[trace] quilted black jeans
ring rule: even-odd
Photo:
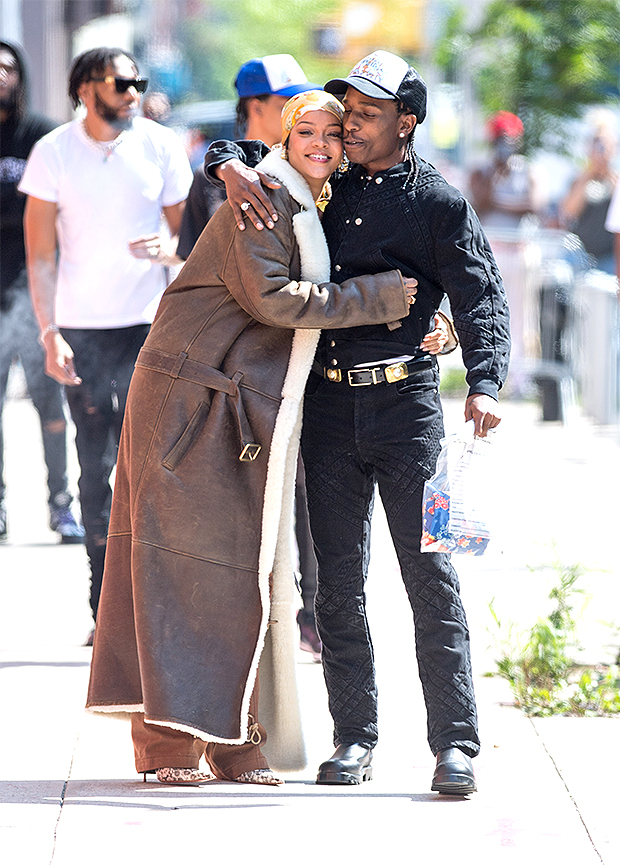
[[[302,440],[310,520],[319,567],[316,612],[318,630],[323,646],[323,664],[336,745],[358,743],[374,748],[377,741],[377,695],[372,644],[366,614],[364,589],[369,559],[370,526],[375,486],[379,489],[414,617],[417,661],[427,712],[428,742],[433,753],[454,746],[475,757],[479,750],[476,709],[471,669],[469,635],[457,577],[447,554],[420,553],[423,484],[433,474],[443,432],[443,421],[438,391],[438,372],[435,366],[415,373],[402,383],[357,387],[329,382],[312,373],[306,391]],[[405,673],[402,687],[408,687]]]

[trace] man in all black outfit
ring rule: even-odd
[[[444,794],[464,795],[477,790],[471,760],[480,751],[468,631],[456,573],[447,554],[420,552],[423,485],[433,475],[443,433],[437,364],[419,348],[443,297],[447,293],[461,345],[469,387],[464,418],[474,420],[477,435],[483,436],[500,422],[497,397],[507,372],[510,339],[508,310],[501,278],[478,219],[465,198],[413,150],[414,127],[426,118],[426,85],[415,70],[394,54],[378,50],[359,62],[347,78],[330,81],[324,89],[344,98],[344,142],[351,169],[333,181],[333,195],[323,219],[335,281],[396,268],[419,281],[415,307],[397,330],[381,325],[323,332],[306,392],[302,443],[311,527],[319,565],[316,610],[336,751],[319,769],[317,784],[349,784],[371,779],[372,750],[377,740],[377,694],[372,646],[366,617],[364,588],[369,558],[370,525],[375,486],[379,489],[414,617],[418,668],[426,704],[428,741],[437,761],[431,789]],[[255,158],[256,143],[232,145],[219,142],[207,156],[207,170],[227,179],[227,193],[241,229],[244,211],[261,230],[277,218],[258,183],[247,183],[248,167],[239,168],[230,157]]]
[[[44,373],[44,352],[38,341],[39,329],[33,314],[27,283],[23,227],[25,196],[16,191],[30,152],[36,142],[56,126],[52,121],[28,111],[26,73],[23,59],[18,49],[6,42],[0,42],[0,240],[2,257],[0,272],[0,542],[8,538],[7,513],[4,501],[5,487],[3,473],[3,442],[1,417],[11,365],[16,358],[20,358],[31,398],[40,417],[44,454],[48,475],[50,527],[58,533],[62,543],[82,543],[84,535],[82,527],[77,524],[70,508],[72,500],[67,487],[66,427],[61,386]]]

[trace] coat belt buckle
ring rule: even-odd
[[[239,461],[254,461],[260,453],[261,449],[261,445],[254,443],[247,443],[244,447],[239,457]]]
[[[394,383],[406,379],[409,373],[407,365],[404,361],[384,367],[385,380],[389,383]]]

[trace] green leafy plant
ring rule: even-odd
[[[553,563],[533,570],[538,570],[551,567],[559,574],[559,582],[550,590],[549,599],[554,602],[554,608],[547,616],[539,618],[529,631],[520,634],[512,622],[502,623],[491,600],[489,607],[496,630],[495,642],[500,654],[496,661],[497,673],[509,682],[516,703],[525,714],[536,716],[559,714],[582,716],[610,715],[620,713],[620,671],[618,665],[579,666],[574,659],[574,654],[579,648],[574,602],[575,596],[584,592],[575,584],[585,571],[581,564],[564,565],[557,558]]]

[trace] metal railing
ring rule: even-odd
[[[512,356],[508,387],[514,395],[525,396],[536,386],[541,401],[543,420],[568,420],[579,396],[582,410],[598,423],[612,424],[620,421],[620,316],[616,294],[617,282],[615,277],[592,269],[580,240],[575,235],[559,230],[541,228],[535,223],[524,220],[518,229],[484,228],[504,281],[511,313]]]

